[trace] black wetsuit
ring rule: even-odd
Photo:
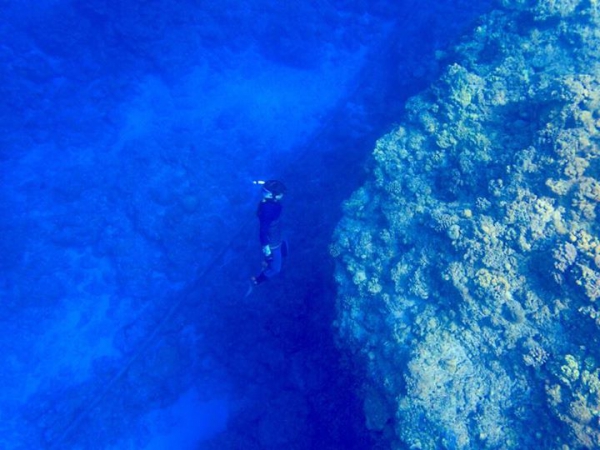
[[[264,199],[259,203],[257,214],[260,223],[259,236],[261,247],[269,246],[271,253],[265,260],[266,265],[259,275],[255,277],[255,283],[259,284],[265,281],[280,272],[283,258],[282,251],[282,238],[280,222],[280,218],[282,210],[282,206],[280,202],[272,199]]]
[[[273,200],[267,199],[260,202],[257,213],[260,223],[260,229],[259,233],[260,243],[262,247],[268,245],[271,247],[278,247],[281,243],[281,229],[279,220],[282,210],[282,206],[280,202]]]

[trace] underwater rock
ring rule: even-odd
[[[453,50],[447,70],[433,86],[408,102],[400,125],[376,143],[370,179],[344,204],[344,216],[337,229],[330,251],[337,261],[336,279],[339,285],[337,324],[342,344],[367,367],[365,410],[368,427],[390,437],[390,448],[597,448],[600,444],[599,350],[600,244],[595,204],[600,200],[600,146],[597,138],[600,127],[600,13],[595,2],[504,0],[501,7],[484,17],[470,36]]]

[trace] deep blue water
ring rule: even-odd
[[[254,2],[47,0],[28,5],[1,2],[5,18],[0,25],[0,107],[1,227],[0,249],[1,347],[0,449],[357,449],[386,448],[385,436],[372,435],[366,428],[358,390],[362,373],[336,345],[333,333],[335,286],[328,246],[344,200],[364,179],[366,162],[376,140],[400,118],[404,101],[430,84],[442,64],[435,56],[453,44],[490,5],[448,0],[426,5],[415,1]],[[252,179],[284,179],[289,191],[284,200],[284,224],[291,251],[281,275],[244,297],[250,277],[261,267],[255,210],[260,194]]]

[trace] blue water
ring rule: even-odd
[[[0,250],[1,348],[0,449],[354,449],[385,448],[385,438],[367,431],[358,390],[362,373],[337,347],[331,326],[334,319],[335,282],[328,246],[343,200],[365,179],[364,165],[376,139],[399,119],[404,101],[428,85],[443,64],[439,57],[489,7],[486,1],[475,7],[448,0],[426,6],[414,1],[253,2],[46,0],[27,5],[1,1],[5,17],[0,26],[0,128]],[[292,250],[281,275],[245,297],[249,278],[261,268],[254,212],[260,195],[252,179],[282,178],[290,190],[284,201],[285,230]]]

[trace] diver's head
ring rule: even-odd
[[[263,189],[263,197],[266,199],[271,199],[279,201],[283,196],[286,191],[285,185],[281,182],[277,180],[268,180],[262,185]]]

